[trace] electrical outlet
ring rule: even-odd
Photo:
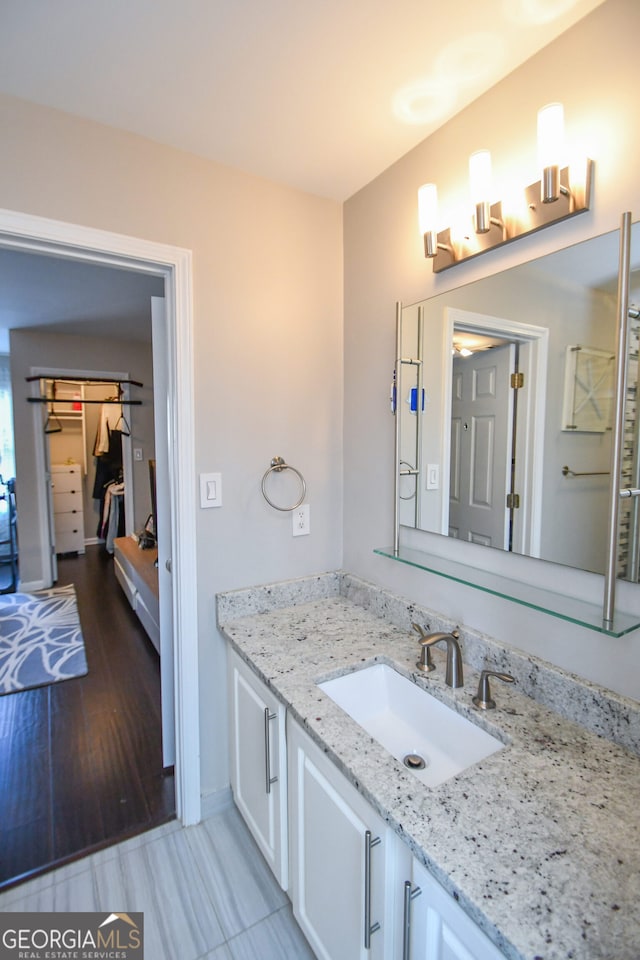
[[[301,536],[310,534],[310,504],[303,504],[292,511],[292,523],[293,527],[292,532],[293,536]]]

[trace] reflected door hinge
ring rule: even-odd
[[[520,498],[519,494],[515,493],[508,493],[506,499],[506,505],[507,509],[518,509],[520,506]]]
[[[522,388],[524,385],[524,372],[516,372],[511,374],[511,388],[516,389]]]

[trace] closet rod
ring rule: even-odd
[[[143,401],[139,400],[119,400],[117,399],[111,400],[77,399],[67,398],[57,398],[55,399],[43,397],[26,397],[27,401],[31,403],[59,404],[63,403],[84,404],[101,404],[138,405],[142,405]]]
[[[53,380],[54,382],[73,383],[102,383],[125,384],[141,387],[145,385],[138,381],[129,379],[119,380],[117,378],[83,377],[58,377],[34,375],[25,378],[26,382],[32,382],[40,380]]]

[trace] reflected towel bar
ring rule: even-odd
[[[566,465],[562,469],[562,475],[566,477],[568,476],[575,477],[597,476],[610,475],[610,471],[581,472],[576,472],[574,471]]]

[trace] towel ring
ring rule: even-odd
[[[261,485],[262,493],[265,499],[270,506],[277,510],[285,512],[291,511],[297,508],[304,500],[306,493],[306,483],[300,471],[286,463],[282,457],[277,456],[271,459],[270,466],[263,476]],[[279,506],[270,499],[266,491],[266,481],[270,474],[274,472],[281,472],[284,470],[291,470],[299,479],[301,486],[301,493],[299,498],[292,506]]]

